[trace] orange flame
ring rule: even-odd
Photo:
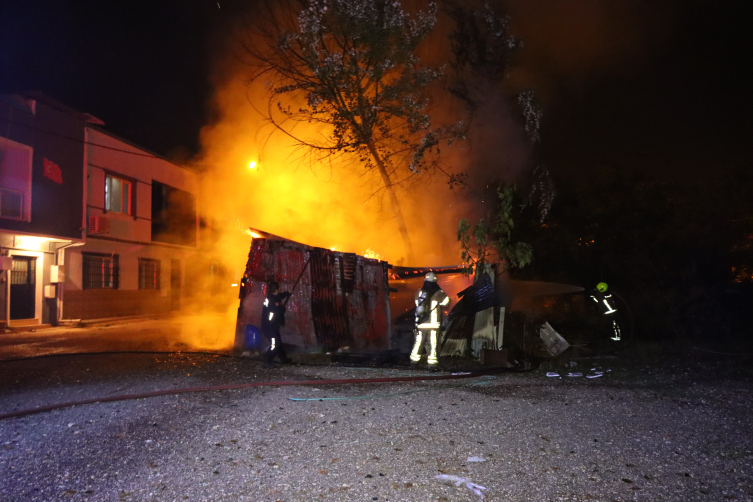
[[[313,246],[330,248],[335,240],[337,250],[366,254],[401,265],[406,255],[403,243],[398,235],[396,221],[377,179],[355,161],[309,164],[290,138],[274,131],[254,109],[267,109],[265,90],[260,86],[248,86],[244,79],[236,76],[221,85],[215,98],[222,120],[202,130],[203,155],[200,162],[209,173],[203,186],[204,211],[217,223],[239,218],[246,228],[253,227]],[[467,215],[465,202],[448,190],[445,180],[437,178],[401,194],[401,201],[416,255],[421,257],[422,263],[408,265],[457,263],[459,252],[454,239],[459,218]],[[248,243],[235,233],[226,232],[217,244],[234,267],[241,266],[248,252]],[[242,169],[248,162],[248,151],[264,159],[262,167]],[[295,131],[301,135],[315,136],[328,133],[325,129],[311,125],[307,131]]]

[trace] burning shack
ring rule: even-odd
[[[347,253],[309,246],[261,231],[253,230],[253,237],[241,287],[235,343],[236,349],[243,349],[246,327],[250,325],[260,326],[263,302],[267,292],[267,284],[272,281],[278,282],[282,291],[293,291],[287,305],[286,322],[281,331],[283,342],[303,350],[325,349],[334,350],[344,347],[362,351],[380,351],[389,349],[391,334],[388,270],[391,266],[386,262]]]

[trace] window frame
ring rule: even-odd
[[[197,193],[170,185],[152,178],[151,185],[151,241],[182,246],[196,247],[198,243],[199,222],[198,211],[198,197]],[[190,211],[185,210],[190,207]]]
[[[130,216],[134,216],[134,190],[135,184],[134,180],[122,176],[115,173],[105,171],[104,191],[104,211],[107,212],[118,213]],[[120,182],[121,186],[120,193],[120,209],[113,209],[111,206],[111,193],[110,193],[112,185],[110,181],[112,178]],[[123,187],[128,186],[128,198],[126,211],[123,211],[123,196],[124,192]]]
[[[138,290],[153,290],[160,291],[161,287],[161,260],[149,258],[138,258]],[[151,266],[150,265],[155,267],[151,272],[151,280],[147,282],[148,272],[147,266]]]
[[[33,147],[12,140],[4,136],[0,136],[1,140],[0,147],[0,199],[19,196],[20,200],[20,215],[12,214],[3,214],[0,209],[0,218],[10,220],[31,222],[32,183],[33,163]],[[12,158],[16,161],[13,165],[9,165]],[[9,178],[8,173],[14,173]]]
[[[119,254],[110,254],[86,252],[82,252],[82,289],[86,290],[95,289],[108,289],[117,290],[119,287]],[[101,265],[102,274],[98,277],[91,274],[97,261]],[[107,271],[104,270],[107,265]]]

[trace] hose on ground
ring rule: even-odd
[[[15,418],[52,411],[58,409],[91,404],[121,401],[198,392],[219,391],[258,387],[281,386],[330,385],[338,385],[372,383],[383,383],[417,381],[432,381],[470,378],[510,371],[510,368],[490,368],[490,369],[468,372],[454,373],[447,375],[429,375],[398,377],[388,377],[357,379],[309,380],[295,380],[256,382],[247,383],[163,390],[150,392],[102,397],[56,404],[23,410],[0,414],[0,420]]]

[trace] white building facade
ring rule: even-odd
[[[92,125],[86,127],[86,231],[83,245],[66,248],[63,260],[65,274],[61,296],[60,320],[88,319],[163,313],[180,310],[183,303],[186,266],[197,257],[198,221],[197,204],[198,178],[196,174]]]
[[[0,328],[30,329],[36,326],[55,325],[63,321],[159,314],[180,310],[184,306],[186,266],[195,266],[199,241],[199,222],[197,205],[198,175],[104,130],[102,121],[72,109],[40,93],[0,94]]]

